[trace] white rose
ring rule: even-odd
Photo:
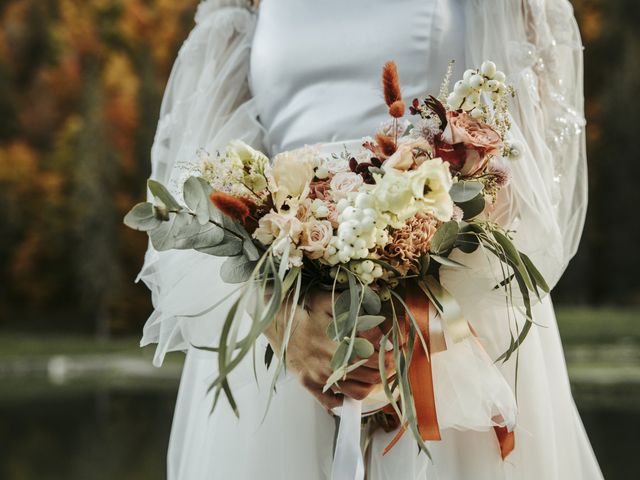
[[[336,202],[347,197],[350,192],[357,192],[364,182],[362,176],[352,172],[339,172],[334,175],[330,182],[331,194],[333,198]]]

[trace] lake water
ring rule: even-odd
[[[8,389],[14,393],[0,397],[0,479],[7,480],[153,480],[165,478],[165,456],[176,392],[175,386],[118,387],[76,386],[71,389],[24,384]],[[622,409],[614,396],[595,397],[587,392],[576,397],[586,427],[607,480],[626,480],[640,478],[637,451],[640,428],[640,409],[637,402],[627,396]]]

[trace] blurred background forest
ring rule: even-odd
[[[0,1],[0,197],[3,215],[0,224],[0,328],[107,333],[138,332],[150,310],[150,301],[144,287],[132,284],[145,250],[145,236],[125,229],[120,221],[127,209],[144,196],[144,184],[149,172],[149,155],[163,89],[175,55],[191,26],[196,0],[12,0]],[[634,181],[640,176],[640,145],[636,140],[637,125],[621,109],[631,112],[638,107],[640,36],[636,27],[640,6],[636,0],[574,0],[586,47],[586,82],[591,196],[588,220],[581,249],[555,294],[556,302],[567,304],[610,305],[640,305],[640,254],[629,245],[639,193]]]

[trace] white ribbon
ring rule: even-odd
[[[364,480],[364,462],[360,444],[361,428],[362,402],[350,398],[345,396],[340,411],[340,418],[333,462],[331,480]]]

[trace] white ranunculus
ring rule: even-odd
[[[267,167],[266,171],[266,175],[270,183],[269,189],[273,194],[276,208],[280,208],[288,197],[299,198],[308,191],[309,184],[314,179],[314,168],[318,164],[319,152],[317,148],[306,146],[299,149],[280,153],[276,155],[273,161],[273,165]]]

